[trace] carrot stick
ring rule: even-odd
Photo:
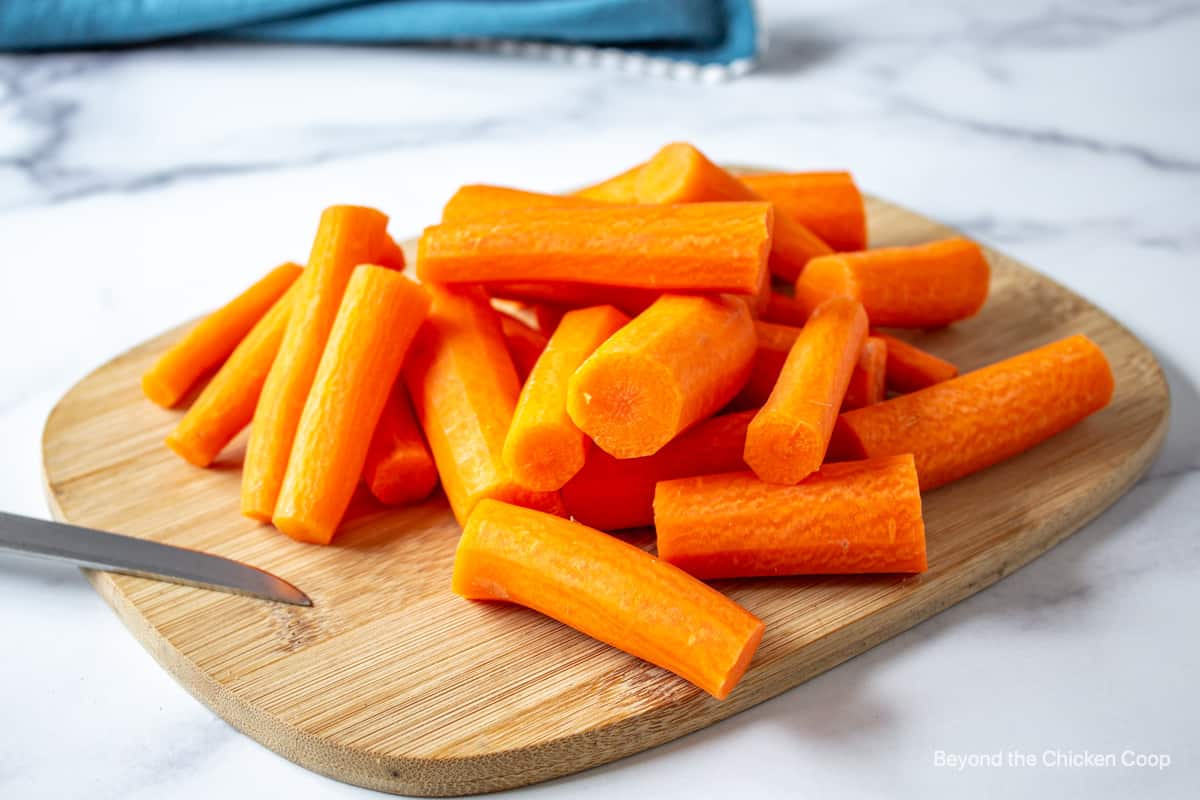
[[[886,397],[885,384],[886,369],[888,354],[888,345],[884,339],[875,335],[869,335],[864,340],[858,361],[855,365],[841,406],[841,410],[850,410],[875,404],[883,401]]]
[[[674,143],[666,146],[645,164],[636,178],[637,202],[666,204],[741,201],[760,201],[764,199],[737,178],[710,161],[696,147],[683,143]],[[810,259],[834,252],[829,246],[803,225],[784,215],[776,215],[769,262],[770,273],[789,281],[795,281]]]
[[[466,524],[455,555],[452,591],[468,599],[509,601],[531,608],[590,636],[676,674],[719,699],[727,697],[747,667],[764,631],[763,623],[723,594],[630,544],[572,521],[490,500],[482,500]]]
[[[871,335],[885,341],[887,346],[886,382],[889,389],[899,393],[909,393],[950,379],[958,376],[958,368],[953,364],[900,339],[881,333],[873,331]]]
[[[657,487],[653,505],[659,557],[701,579],[815,574],[914,573],[927,569],[924,525],[916,467],[910,454],[824,466],[796,485],[783,486],[760,481],[750,472],[709,475],[662,482]]]
[[[640,458],[619,460],[596,448],[590,448],[583,467],[562,489],[563,502],[570,516],[584,524],[606,531],[648,526],[653,523],[653,501],[655,486],[659,481],[746,469],[743,454],[747,427],[755,412],[745,411],[710,418],[699,423],[670,442],[653,455]]]
[[[403,271],[406,266],[406,260],[402,247],[389,236],[387,236],[379,256],[376,260],[378,265],[398,271]]]
[[[442,222],[453,223],[492,219],[514,210],[537,208],[592,207],[600,204],[578,197],[531,192],[504,187],[481,184],[465,185],[459,188],[443,208]]]
[[[836,459],[874,458],[908,452],[914,453],[922,490],[933,489],[1018,454],[1073,425],[1109,403],[1113,389],[1113,376],[1103,352],[1086,336],[1076,335],[929,387],[874,405],[840,415],[829,454]]]
[[[175,406],[202,375],[220,365],[301,274],[301,267],[293,263],[285,263],[274,269],[223,307],[209,314],[159,357],[153,366],[142,377],[142,389],[148,399],[165,408]]]
[[[418,246],[418,273],[424,281],[447,283],[533,282],[555,281],[695,292],[724,292],[754,294],[760,287],[771,239],[772,212],[768,203],[711,203],[679,206],[615,206],[519,209],[486,221],[446,223],[425,229]]]
[[[741,180],[755,192],[775,205],[777,213],[807,227],[836,251],[866,250],[867,242],[866,214],[863,197],[849,172],[809,172],[800,173],[745,174],[740,176]]]
[[[763,320],[774,323],[799,327],[803,326],[807,320],[809,315],[808,309],[792,297],[787,295],[772,291],[760,316]]]
[[[405,381],[434,458],[443,488],[458,522],[463,524],[481,498],[488,497],[559,514],[564,513],[558,492],[534,492],[517,485],[502,459],[503,443],[513,415],[520,388],[516,371],[505,345],[499,316],[478,287],[430,286],[434,304],[403,370]]]
[[[589,307],[599,305],[611,305],[630,315],[639,314],[651,305],[661,296],[663,292],[652,289],[643,289],[595,284],[552,282],[535,283],[506,282],[485,284],[485,288],[491,297],[528,303],[543,303],[567,309]]]
[[[972,241],[958,237],[910,247],[898,247],[840,254],[814,259],[796,283],[796,299],[811,310],[831,296],[843,295],[860,299],[873,325],[900,327],[932,328],[970,317],[979,311],[988,295],[989,267],[980,247]]]
[[[569,381],[567,407],[570,418],[604,450],[620,459],[651,455],[685,429],[724,406],[740,390],[750,374],[755,351],[755,329],[747,304],[735,298],[666,295],[611,337],[583,363]]]
[[[730,404],[737,409],[757,409],[765,404],[773,389],[789,353],[801,331],[801,327],[765,322],[759,319],[755,324],[757,343],[754,359],[750,376],[743,388]]]
[[[548,339],[546,335],[534,329],[522,321],[510,315],[501,313],[499,317],[507,348],[517,372],[519,382],[524,383],[546,346]]]
[[[867,319],[858,301],[837,297],[817,308],[792,347],[768,400],[748,428],[744,459],[760,479],[773,483],[795,484],[819,468],[823,460],[834,425],[867,331]]]
[[[362,474],[373,433],[411,343],[428,310],[431,301],[425,289],[392,269],[370,265],[357,266],[349,281],[297,427],[294,443],[272,520],[276,528],[297,540],[317,544],[329,544],[341,520]]]
[[[332,206],[323,212],[306,269],[298,282],[298,296],[279,350],[265,381],[254,416],[243,468],[241,502],[242,514],[261,521],[271,520],[292,447],[294,435],[352,269],[360,263],[373,263],[381,252],[388,251],[387,216],[373,209],[353,206]]]
[[[636,187],[637,178],[644,164],[638,164],[613,177],[601,182],[576,191],[573,196],[599,202],[622,204],[631,204],[637,202]]]
[[[566,410],[568,382],[574,372],[595,349],[629,321],[629,317],[609,305],[568,312],[535,364],[522,390],[504,443],[503,459],[518,484],[539,491],[557,491],[584,465],[588,440],[569,418]]]
[[[390,505],[402,505],[422,500],[432,492],[438,482],[436,468],[413,411],[411,402],[402,380],[396,380],[373,433],[363,469],[363,478],[371,492],[380,502]]]
[[[187,461],[199,467],[208,467],[227,444],[250,423],[264,383],[280,346],[300,287],[300,282],[294,282],[255,325],[205,387],[166,439],[166,445]]]

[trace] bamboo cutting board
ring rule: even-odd
[[[671,675],[520,607],[465,602],[448,591],[458,528],[440,496],[413,509],[385,510],[359,501],[333,547],[304,546],[238,514],[240,444],[213,469],[197,470],[171,454],[161,442],[180,414],[152,406],[140,396],[139,376],[181,330],[152,339],[98,369],[73,388],[51,413],[44,432],[44,464],[50,506],[58,519],[200,549],[259,565],[294,582],[315,601],[311,610],[130,577],[91,572],[88,577],[139,640],[180,683],[230,723],[288,759],[339,780],[391,792],[421,795],[466,794],[524,785],[585,769],[669,741],[772,697],[848,659],[1011,573],[1083,525],[1125,492],[1149,465],[1165,436],[1169,402],[1165,380],[1152,354],[1121,325],[1073,293],[997,252],[989,252],[994,284],[983,313],[970,321],[916,339],[967,370],[1080,331],[1092,337],[1108,355],[1117,379],[1112,406],[1058,437],[1008,462],[926,495],[929,571],[917,577],[833,577],[723,581],[717,585],[766,622],[766,635],[741,685],[722,703]],[[912,244],[952,234],[947,228],[884,201],[868,202],[872,245]]]

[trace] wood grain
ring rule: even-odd
[[[1073,293],[997,252],[989,252],[995,281],[981,316],[915,340],[969,369],[1080,331],[1094,338],[1110,358],[1118,384],[1112,405],[1073,429],[1021,456],[925,496],[930,570],[919,577],[842,577],[718,582],[718,586],[767,622],[767,633],[743,682],[726,702],[717,702],[681,680],[525,609],[463,601],[448,590],[458,530],[442,498],[405,510],[384,511],[361,499],[333,547],[303,545],[239,516],[238,503],[240,445],[209,471],[188,466],[161,444],[178,415],[144,401],[137,385],[141,373],[180,332],[165,333],[104,365],[73,388],[51,413],[43,438],[49,503],[58,519],[219,553],[260,566],[297,583],[316,603],[305,609],[135,578],[91,572],[90,580],[154,657],[191,692],[231,724],[287,758],[333,778],[384,791],[420,795],[455,795],[524,785],[585,769],[666,742],[770,698],[885,640],[1014,571],[1083,525],[1125,492],[1146,468],[1164,439],[1169,405],[1166,383],[1152,354],[1118,323]],[[877,199],[869,202],[872,245],[912,244],[951,234],[945,227]]]

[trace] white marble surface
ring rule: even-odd
[[[522,792],[528,797],[873,796],[1181,797],[1200,787],[1198,580],[1200,576],[1200,359],[1195,312],[1200,276],[1200,5],[1175,2],[892,4],[768,2],[773,51],[760,73],[726,86],[688,85],[474,54],[413,50],[197,45],[0,61],[0,508],[45,517],[38,455],[41,426],[55,399],[90,368],[133,344],[222,300],[280,257],[303,258],[317,210],[333,200],[375,204],[390,212],[397,235],[418,230],[458,183],[483,180],[551,190],[607,175],[673,138],[692,139],[720,159],[804,168],[852,167],[864,188],[951,223],[1039,268],[1110,310],[1158,353],[1170,378],[1174,407],[1167,446],[1147,477],[1108,512],[1036,563],[955,608],[769,703],[649,753]],[[230,729],[160,671],[74,569],[0,557],[0,798],[239,798],[267,786],[282,796],[364,796],[369,793],[305,772]],[[1047,751],[1169,753],[1169,768],[947,768],[934,766],[934,752]]]

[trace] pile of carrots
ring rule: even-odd
[[[564,197],[481,185],[460,188],[419,241],[415,281],[404,275],[404,255],[387,233],[387,217],[373,209],[338,205],[323,213],[307,265],[284,264],[197,325],[144,375],[144,393],[160,406],[175,406],[208,372],[216,370],[166,441],[187,462],[206,467],[244,427],[251,427],[242,472],[242,512],[304,542],[330,543],[360,482],[387,505],[421,502],[440,484],[462,529],[452,587],[463,597],[519,602],[681,676],[721,699],[742,676],[763,633],[763,622],[703,581],[716,578],[835,573],[918,573],[927,569],[921,494],[1026,450],[1107,405],[1114,387],[1105,355],[1086,336],[1073,336],[960,376],[955,365],[871,327],[933,328],[977,314],[989,293],[989,264],[978,245],[960,237],[908,247],[867,250],[864,200],[847,172],[734,176],[688,144],[673,144],[618,177]],[[657,557],[606,532],[650,525],[657,530]]]

